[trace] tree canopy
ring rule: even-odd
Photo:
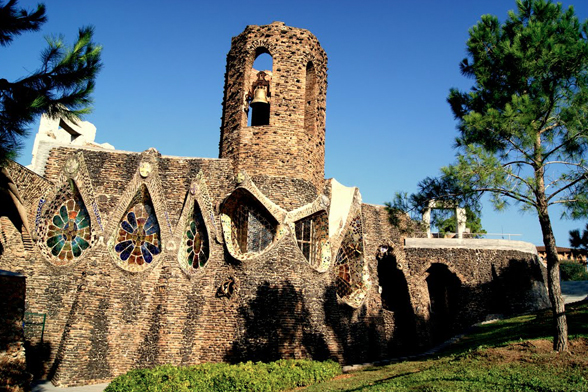
[[[96,76],[101,67],[101,47],[93,42],[93,29],[89,27],[82,27],[76,41],[71,47],[65,45],[62,38],[47,38],[48,47],[41,53],[41,64],[39,69],[20,79],[12,81],[0,78],[0,166],[4,165],[9,158],[13,158],[20,147],[22,137],[26,135],[28,127],[39,115],[45,113],[52,118],[63,117],[74,122],[80,117],[90,112],[92,102],[91,95],[94,89]],[[33,12],[18,8],[17,0],[10,0],[6,3],[0,1],[0,46],[8,46],[16,36],[28,31],[37,31],[46,20],[45,7],[42,3]]]

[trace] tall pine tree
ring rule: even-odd
[[[470,192],[489,192],[496,207],[503,207],[508,200],[514,201],[524,210],[529,210],[537,214],[547,255],[548,285],[553,310],[555,331],[554,350],[568,351],[567,323],[560,285],[559,263],[549,207],[559,204],[573,217],[585,216],[588,210],[588,164],[585,159],[588,148],[588,22],[580,22],[571,7],[564,11],[561,5],[541,0],[518,0],[516,11],[510,11],[505,22],[501,24],[495,16],[484,15],[479,23],[471,28],[467,48],[468,57],[461,62],[462,73],[475,81],[469,93],[451,89],[448,100],[458,122],[459,136],[457,140],[458,162],[443,169],[444,176],[458,182]]]

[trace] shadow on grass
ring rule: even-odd
[[[457,354],[481,347],[495,347],[502,346],[515,341],[538,339],[553,339],[553,314],[551,310],[543,310],[538,312],[475,326],[463,337],[456,342],[436,354],[438,356]],[[581,336],[588,337],[588,300],[567,305],[566,310],[568,326],[569,337]]]

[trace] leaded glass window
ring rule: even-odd
[[[183,236],[183,243],[180,252],[180,264],[185,271],[191,272],[205,266],[209,257],[209,243],[207,231],[201,211],[197,203],[194,203],[190,216],[186,224]]]
[[[364,267],[363,242],[361,218],[358,216],[352,220],[349,228],[344,238],[335,260],[335,269],[337,288],[337,292],[341,298],[345,298],[350,296],[355,292],[363,288],[364,284]]]
[[[234,238],[242,253],[255,252],[260,252],[272,243],[275,232],[275,228],[265,216],[258,210],[251,206],[244,204],[240,204],[234,212],[232,219],[232,233]]]
[[[148,265],[161,253],[160,230],[156,215],[151,202],[147,188],[143,185],[131,202],[129,207],[119,225],[119,230],[114,242],[114,250],[119,258],[118,262],[121,267],[135,271],[144,269]]]
[[[62,202],[55,210],[48,224],[44,242],[52,256],[56,258],[56,264],[63,265],[82,255],[86,249],[90,248],[91,236],[91,223],[89,214],[73,181],[69,179],[69,190],[60,196]]]
[[[221,221],[224,221],[223,225],[223,229],[228,237],[227,246],[230,252],[236,252],[235,254],[259,253],[271,245],[275,238],[277,230],[277,223],[271,215],[260,202],[255,199],[250,193],[240,188],[232,194],[222,207]]]
[[[319,213],[300,220],[295,223],[295,233],[297,242],[300,249],[307,260],[313,267],[318,268],[322,265],[323,259],[328,253],[322,250],[328,245],[328,218],[326,212]],[[330,247],[328,252],[330,254]]]

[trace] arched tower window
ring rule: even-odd
[[[249,91],[247,99],[249,104],[250,115],[248,117],[248,126],[256,126],[269,125],[271,98],[271,92],[270,87],[272,75],[273,64],[273,60],[271,56],[264,47],[256,49],[256,58],[250,73],[248,87],[249,85]]]
[[[316,98],[317,94],[316,79],[316,72],[313,64],[310,60],[306,66],[305,100],[304,124],[305,130],[309,133],[313,134],[315,130],[316,112]]]

